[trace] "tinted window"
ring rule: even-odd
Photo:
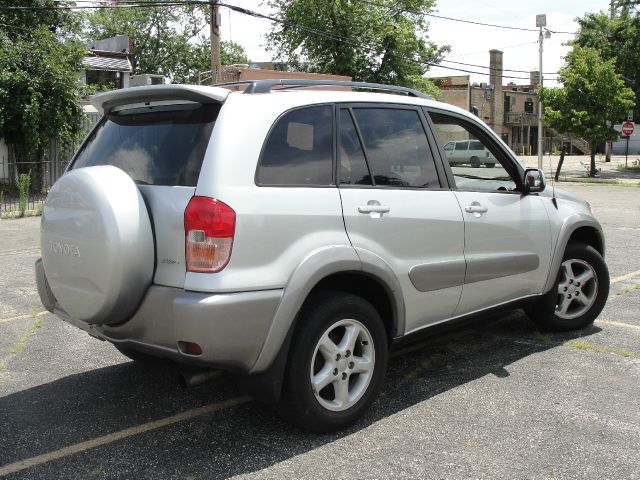
[[[462,151],[445,149],[445,154],[454,177],[457,188],[465,190],[480,191],[514,191],[518,186],[509,171],[510,166],[493,143],[487,140],[479,129],[458,118],[436,113],[431,113],[437,137],[441,144],[456,142],[456,146],[460,144],[469,145],[469,150]]]
[[[371,185],[371,178],[367,166],[365,158],[360,141],[357,134],[353,120],[348,110],[341,110],[340,115],[340,181],[342,184],[365,185]]]
[[[419,115],[415,110],[380,108],[355,108],[353,111],[363,139],[367,160],[374,176],[375,185],[382,186],[435,187],[439,187],[439,182],[434,162]]]
[[[100,165],[113,165],[125,171],[135,182],[143,184],[180,186],[196,186],[203,159],[214,123],[220,109],[220,105],[187,104],[189,105],[135,109],[108,114],[100,123],[77,156],[72,168],[77,168]]]
[[[463,150],[467,150],[467,142],[456,142],[455,146],[455,150],[461,151]]]
[[[279,119],[273,128],[265,145],[258,169],[257,178],[258,184],[267,185],[330,185],[332,181],[333,147],[333,108],[329,105],[299,109],[289,112]]]

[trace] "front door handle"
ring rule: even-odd
[[[482,214],[487,212],[488,210],[487,208],[483,206],[478,202],[474,201],[469,205],[465,207],[465,211],[468,213],[473,213],[476,218],[478,218],[482,216]]]
[[[372,218],[380,218],[384,213],[388,213],[390,210],[389,206],[382,205],[376,200],[371,200],[367,202],[367,205],[358,207],[358,212],[364,214],[370,214]]]

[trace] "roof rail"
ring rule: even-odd
[[[266,79],[264,80],[250,80],[217,84],[214,86],[223,87],[248,85],[244,92],[246,94],[255,94],[270,93],[272,88],[275,86],[285,87],[282,89],[290,89],[311,87],[318,86],[329,86],[348,87],[360,89],[385,91],[403,93],[409,96],[433,100],[433,98],[413,89],[407,87],[372,83],[348,81],[324,80],[288,79]]]

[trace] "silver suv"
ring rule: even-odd
[[[135,359],[155,357],[237,373],[242,388],[279,406],[281,412],[300,426],[315,431],[332,431],[355,421],[374,400],[384,379],[389,349],[441,323],[475,316],[491,309],[524,307],[542,327],[559,330],[581,329],[592,323],[606,302],[609,286],[602,230],[585,201],[562,191],[548,192],[541,171],[523,168],[502,140],[471,114],[404,88],[368,84],[286,80],[243,83],[244,92],[218,87],[170,85],[128,88],[96,96],[92,102],[104,116],[80,148],[64,176],[53,186],[46,201],[41,227],[42,259],[35,264],[41,302],[52,313]],[[458,138],[475,138],[497,160],[496,168],[470,171],[449,164],[443,146]],[[329,83],[337,90],[317,89]]]

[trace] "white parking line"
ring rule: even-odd
[[[631,272],[627,274],[621,276],[615,277],[614,278],[610,280],[610,284],[613,284],[618,283],[622,281],[628,280],[637,276],[640,276],[640,270],[636,270],[638,271]]]
[[[0,319],[0,324],[8,322],[17,320],[21,320],[39,317],[45,315],[49,313],[48,311],[43,311],[35,314],[31,314],[21,315],[13,317],[3,318]]]
[[[118,441],[133,436],[180,422],[221,410],[230,408],[250,401],[250,397],[238,397],[192,409],[172,416],[143,424],[62,448],[51,452],[33,457],[0,467],[0,476],[4,476],[10,474],[41,464],[62,458],[91,449]]]
[[[7,256],[12,256],[18,254],[35,253],[39,253],[40,251],[40,247],[30,247],[23,249],[9,250],[5,250],[0,252],[0,257]]]
[[[622,322],[611,321],[607,320],[596,320],[597,321],[595,323],[599,324],[603,324],[627,328],[640,330],[640,325],[631,324]]]

